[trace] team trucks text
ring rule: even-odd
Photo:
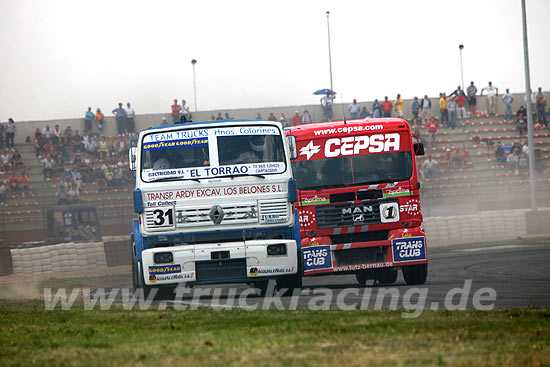
[[[397,281],[399,267],[407,284],[424,284],[427,278],[428,258],[420,204],[419,187],[415,157],[424,154],[424,147],[412,135],[408,123],[401,119],[369,119],[309,124],[286,129],[298,157],[292,161],[294,174],[298,188],[298,201],[296,205],[300,215],[301,244],[304,258],[304,276],[355,273],[358,282],[364,285],[367,280],[388,284]]]
[[[296,182],[292,175],[289,146],[280,123],[267,121],[229,120],[225,121],[198,122],[150,128],[141,132],[135,146],[130,149],[130,162],[135,174],[134,207],[137,217],[133,223],[132,247],[133,259],[133,286],[149,293],[153,288],[170,289],[181,283],[192,285],[231,283],[249,283],[265,294],[269,280],[274,280],[277,288],[291,291],[301,287],[302,266],[297,212],[293,204],[297,201]]]

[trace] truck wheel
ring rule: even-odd
[[[143,289],[143,293],[145,298],[148,298],[150,293],[156,288],[155,297],[158,293],[158,287],[150,286],[146,284],[145,283],[143,273],[143,267],[142,262],[139,262],[139,280],[138,287],[142,289]]]
[[[254,287],[257,291],[257,295],[261,297],[266,297],[267,295],[267,290],[269,285],[269,281],[258,281],[252,283],[253,289]],[[274,294],[272,294],[268,296],[272,296]]]
[[[279,292],[283,289],[286,289],[286,291],[280,295],[283,296],[292,296],[292,295],[296,289],[301,290],[303,285],[302,281],[303,277],[303,254],[301,250],[297,253],[298,257],[298,262],[297,260],[298,268],[297,273],[292,275],[285,276],[277,279],[277,283],[276,287]]]
[[[428,264],[421,264],[417,265],[403,266],[403,276],[407,285],[418,285],[423,284],[427,281],[428,268]]]
[[[139,274],[137,261],[136,257],[135,250],[134,236],[132,234],[131,238],[131,242],[132,262],[132,290],[135,292],[139,287]]]
[[[356,279],[359,285],[361,286],[365,286],[368,279],[367,272],[359,270],[355,272]]]
[[[377,281],[381,284],[392,284],[396,282],[398,277],[398,272],[397,270],[389,269],[384,269],[380,274],[377,279]]]

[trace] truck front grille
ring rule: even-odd
[[[199,282],[228,280],[233,281],[245,279],[247,278],[246,265],[246,259],[230,259],[232,260],[210,261],[198,261],[196,264],[196,281]]]
[[[249,203],[229,204],[220,204],[221,211],[216,214],[221,215],[221,221],[217,224],[237,224],[258,223],[258,210],[255,202],[247,202]],[[177,227],[190,227],[197,226],[214,225],[211,213],[212,213],[213,208],[212,204],[208,206],[186,207],[177,208],[176,213],[176,221]]]
[[[380,201],[371,201],[358,204],[348,203],[322,205],[316,206],[316,215],[318,228],[323,229],[340,227],[357,226],[380,223],[380,209],[379,211]]]
[[[334,252],[336,260],[337,265],[339,266],[356,265],[385,262],[387,257],[387,252],[386,248],[378,247],[369,247],[365,248],[359,248],[343,250],[338,250]]]

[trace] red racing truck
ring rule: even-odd
[[[419,196],[420,186],[418,178],[415,157],[424,154],[424,147],[412,134],[408,123],[401,119],[367,119],[302,125],[285,130],[291,138],[291,147],[297,151],[297,158],[292,163],[299,193],[297,205],[300,216],[301,243],[304,259],[304,275],[355,274],[358,282],[364,286],[369,279],[385,285],[396,282],[401,267],[406,284],[424,284],[427,278],[428,257]]]

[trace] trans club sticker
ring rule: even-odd
[[[426,256],[425,237],[409,237],[403,238],[392,239],[392,250],[394,263],[426,260]]]
[[[314,246],[303,248],[304,264],[304,271],[310,271],[324,269],[332,269],[331,247],[327,245],[323,246]]]

